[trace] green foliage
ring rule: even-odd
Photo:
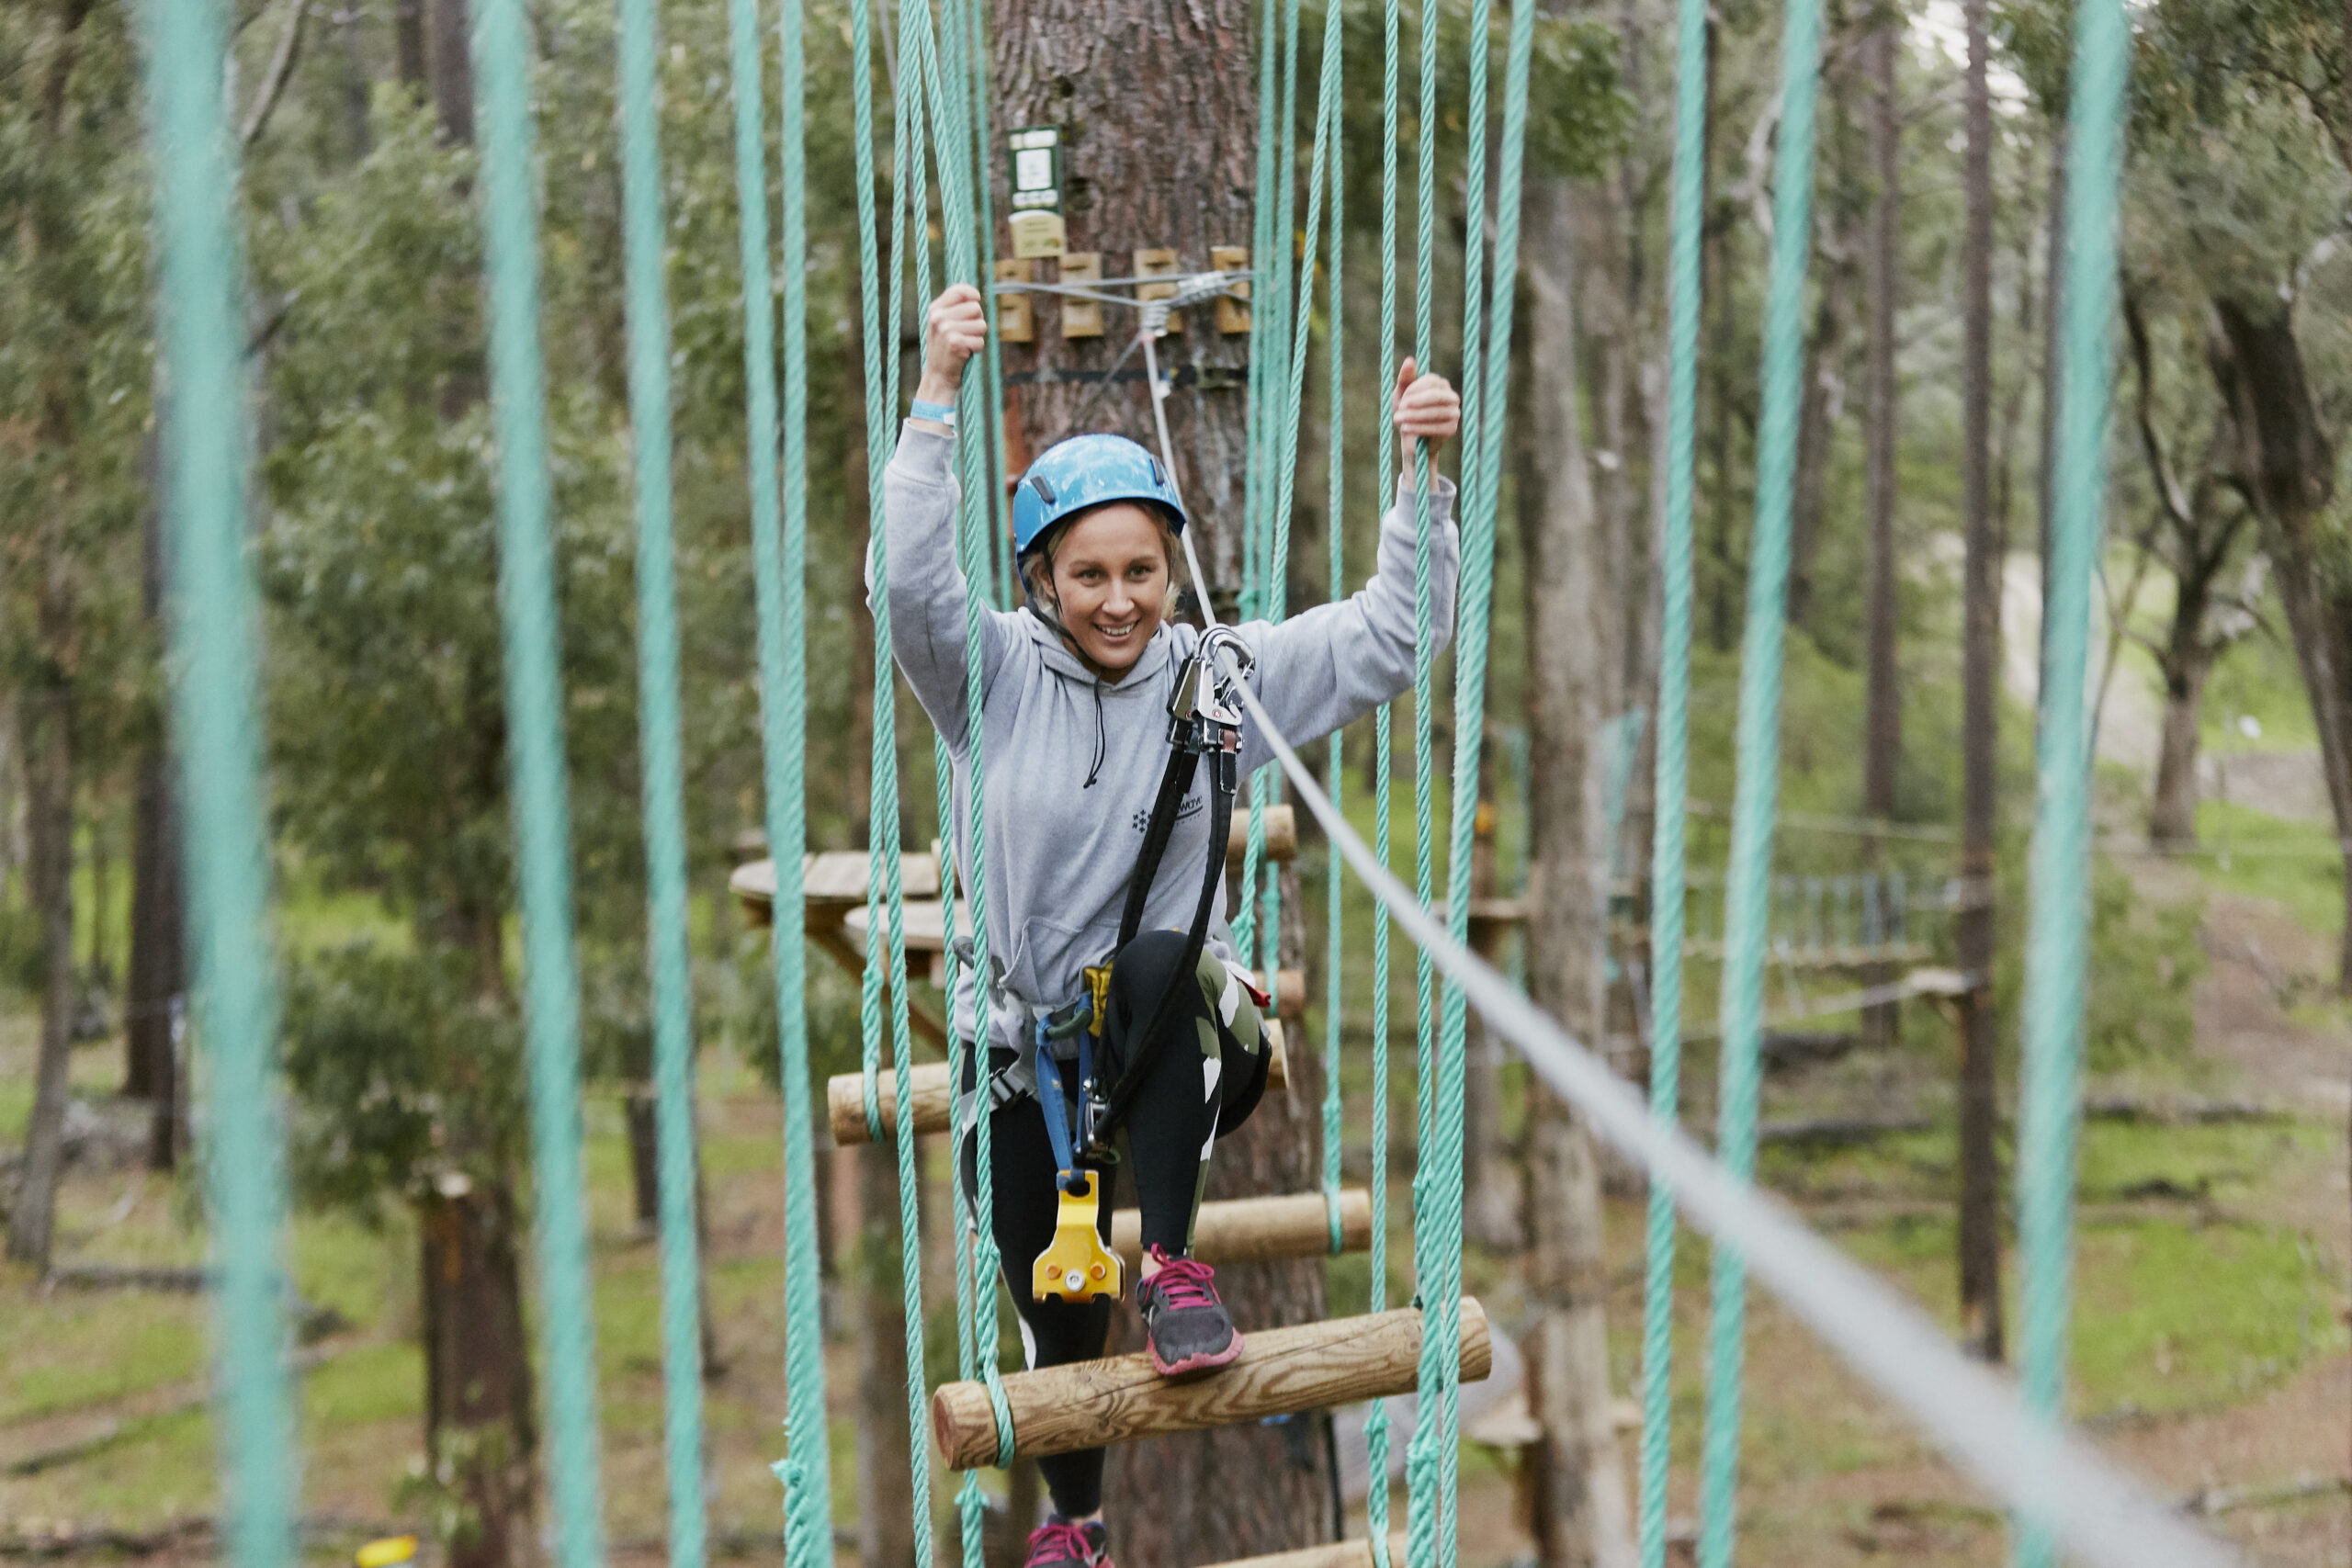
[[[511,1009],[482,990],[480,976],[462,954],[435,947],[402,953],[362,942],[289,965],[284,1022],[285,1071],[300,1102],[290,1128],[291,1165],[298,1188],[314,1201],[345,1206],[372,1217],[385,1194],[409,1194],[445,1172],[503,1177],[517,1158],[522,1136],[521,1035]]]

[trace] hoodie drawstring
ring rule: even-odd
[[[1102,683],[1098,678],[1092,684],[1097,729],[1093,752],[1088,773],[1081,789],[1091,789],[1097,783],[1107,754],[1107,736],[1102,705]]]

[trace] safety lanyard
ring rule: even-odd
[[[1035,1051],[1036,1096],[1046,1121],[1057,1170],[1057,1185],[1065,1190],[1074,1190],[1083,1183],[1076,1159],[1070,1105],[1065,1096],[1059,1062],[1054,1055],[1047,1023],[1041,1020],[1036,1026]],[[1081,1028],[1079,1034],[1075,1099],[1082,1108],[1094,1089],[1090,1033]]]

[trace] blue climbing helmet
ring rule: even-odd
[[[1070,516],[1106,503],[1124,501],[1155,503],[1166,510],[1174,529],[1181,534],[1187,518],[1171,479],[1157,457],[1133,440],[1113,434],[1090,433],[1061,441],[1035,458],[1016,486],[1012,513],[1016,558],[1026,554],[1051,526]]]

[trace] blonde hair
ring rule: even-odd
[[[1054,558],[1071,526],[1110,505],[1133,505],[1143,511],[1156,525],[1168,573],[1168,586],[1160,610],[1162,620],[1176,619],[1178,600],[1177,564],[1182,547],[1169,512],[1160,505],[1146,502],[1114,501],[1060,519],[1048,528],[1019,560],[1020,573],[1033,607],[1058,609],[1058,595],[1053,590]]]

